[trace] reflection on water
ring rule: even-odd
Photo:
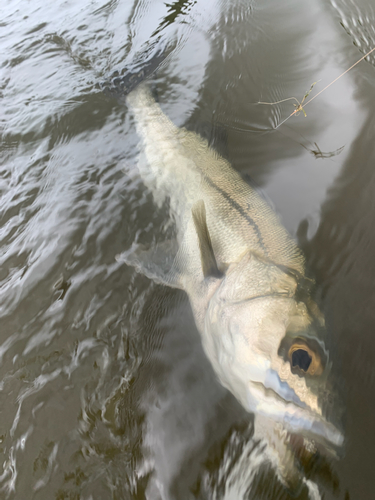
[[[275,133],[271,129],[291,112],[288,102],[275,106],[260,106],[255,103],[303,95],[313,82],[322,78],[322,88],[375,44],[372,6],[365,2],[274,2],[217,1],[165,2],[160,1],[31,2],[11,0],[2,6],[0,25],[0,93],[1,97],[0,228],[0,446],[3,456],[0,478],[1,496],[11,499],[245,498],[290,499],[265,460],[261,443],[253,439],[252,419],[218,383],[204,354],[185,295],[163,289],[116,261],[115,256],[131,246],[136,237],[151,242],[167,232],[166,209],[157,211],[134,166],[138,141],[125,105],[103,94],[98,85],[131,64],[154,41],[171,47],[170,55],[154,76],[155,87],[169,117],[206,137],[239,170],[259,184],[280,213],[287,228],[299,236],[321,288],[322,302],[329,323],[335,382],[346,403],[346,454],[340,461],[313,463],[307,473],[308,486],[299,498],[373,499],[374,373],[373,294],[373,140],[374,66],[364,61],[306,109],[307,117],[292,118]],[[316,142],[323,153],[345,147],[338,157],[316,159],[309,151]]]

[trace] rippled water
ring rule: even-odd
[[[217,381],[203,352],[185,294],[155,285],[114,258],[140,236],[145,241],[159,240],[169,230],[165,211],[157,210],[136,169],[137,137],[125,104],[102,93],[100,84],[136,62],[146,47],[169,45],[170,55],[154,76],[155,88],[167,114],[178,124],[202,134],[245,175],[251,176],[274,204],[289,231],[299,239],[320,285],[322,305],[329,322],[330,348],[336,363],[336,383],[345,403],[345,456],[316,470],[310,487],[299,498],[372,499],[374,494],[375,406],[375,240],[374,55],[361,63],[306,108],[307,119],[301,113],[274,131],[274,127],[294,110],[291,100],[274,106],[255,104],[260,101],[274,102],[294,95],[300,100],[313,82],[317,80],[316,93],[375,45],[375,14],[370,2],[344,0],[302,2],[193,0],[172,2],[119,0],[82,2],[8,0],[2,4],[0,19],[0,118],[1,122],[0,211],[0,449],[3,457],[0,472],[1,497],[7,499],[235,499],[240,498],[289,499],[271,467],[260,466],[263,450],[252,438],[252,420]]]

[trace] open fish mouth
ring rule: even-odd
[[[308,441],[322,445],[327,451],[336,456],[343,445],[344,441],[344,436],[333,424],[329,422],[320,414],[313,410],[305,403],[300,400],[294,391],[290,388],[286,382],[281,382],[278,388],[258,382],[249,382],[249,406],[253,407],[256,413],[271,419],[277,424],[281,425],[288,435],[295,435],[303,437]],[[254,406],[254,399],[257,400]]]

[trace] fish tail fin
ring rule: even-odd
[[[122,69],[121,72],[115,71],[109,80],[100,84],[102,91],[107,95],[115,98],[120,101],[124,101],[127,96],[143,82],[151,77],[160,67],[171,52],[170,46],[157,46],[156,42],[150,45],[144,50],[140,51],[130,65]]]

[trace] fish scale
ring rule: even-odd
[[[146,85],[141,85],[126,98],[134,113],[137,130],[143,141],[145,158],[142,162],[140,170],[146,185],[152,190],[156,201],[161,204],[168,196],[173,217],[178,220],[177,225],[181,240],[186,228],[192,205],[201,198],[205,201],[208,225],[212,230],[214,245],[219,259],[224,263],[238,261],[247,249],[261,253],[275,263],[294,269],[304,275],[305,265],[303,256],[295,243],[281,224],[278,217],[264,200],[252,187],[245,183],[239,174],[232,169],[229,163],[208,146],[208,142],[192,132],[176,127],[156,103]],[[225,230],[228,235],[228,241],[219,243],[215,234]]]

